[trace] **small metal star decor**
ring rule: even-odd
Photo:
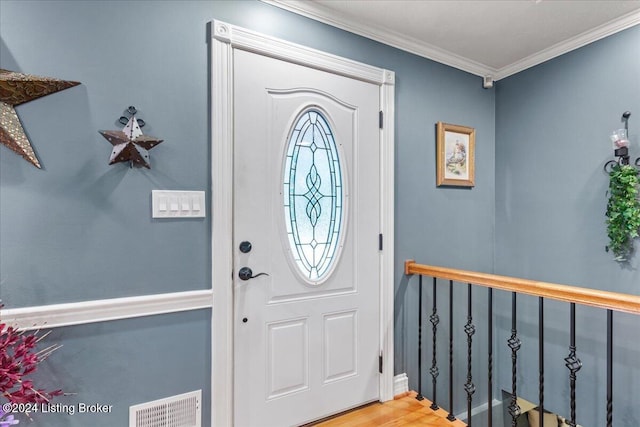
[[[135,117],[137,111],[135,107],[131,106],[125,111],[130,115],[130,119],[125,116],[120,117],[119,122],[124,125],[123,131],[100,131],[98,132],[114,146],[109,161],[110,165],[121,162],[129,162],[131,167],[135,166],[150,168],[148,151],[163,141],[154,137],[143,135],[141,128],[145,125],[144,121]]]
[[[38,168],[42,168],[20,121],[14,107],[32,100],[72,87],[81,84],[78,82],[61,80],[48,77],[43,77],[0,69],[0,142],[18,154]]]

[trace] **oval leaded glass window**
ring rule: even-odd
[[[302,113],[295,122],[291,131],[288,143],[283,178],[284,212],[289,244],[294,261],[299,270],[307,280],[317,283],[328,274],[336,260],[343,224],[344,197],[341,164],[333,132],[325,116],[319,110],[311,109]]]

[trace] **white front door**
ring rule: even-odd
[[[380,89],[378,85],[237,49],[233,56],[233,124],[234,144],[233,161],[234,339],[234,415],[236,427],[280,427],[300,425],[379,398],[380,312],[381,255],[379,244],[381,229],[381,156],[379,123]]]

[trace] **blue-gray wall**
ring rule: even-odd
[[[405,258],[489,272],[493,267],[494,219],[494,92],[482,90],[480,78],[295,15],[256,1],[128,1],[1,1],[0,6],[0,67],[22,72],[79,81],[83,84],[16,108],[44,168],[39,171],[5,147],[0,147],[0,296],[9,308],[210,288],[210,220],[158,221],[150,219],[150,193],[152,189],[210,190],[207,21],[218,19],[396,72],[396,252],[396,373],[409,372],[412,388],[416,389],[416,286],[402,277],[402,264]],[[65,344],[41,369],[41,377],[78,394],[58,401],[114,404],[113,414],[88,417],[37,416],[31,425],[62,426],[98,426],[126,425],[128,405],[200,388],[204,390],[204,425],[210,424],[210,311],[197,312],[55,329],[49,341]],[[476,186],[473,190],[435,189],[435,122],[441,121],[476,127]],[[134,105],[147,123],[144,133],[163,138],[165,142],[151,151],[151,170],[129,169],[125,164],[107,165],[111,146],[96,131],[118,129],[117,120],[128,105]]]
[[[614,156],[608,134],[622,126],[621,114],[628,110],[632,112],[629,127],[632,142],[630,151],[634,159],[640,155],[640,27],[636,26],[498,82],[496,89],[496,217],[495,272],[503,274],[640,295],[640,263],[637,255],[627,264],[616,263],[610,253],[606,253],[607,237],[605,219],[608,179],[602,165]],[[578,308],[578,354],[585,366],[578,374],[578,421],[585,426],[605,425],[605,314],[602,310]],[[640,338],[637,319],[626,315],[615,315],[615,337],[614,426],[640,426],[640,370]],[[547,323],[546,374],[545,388],[548,408],[569,416],[569,394],[567,372],[562,359],[568,354],[568,305],[549,302],[545,306]],[[530,400],[537,401],[537,299],[524,297],[519,300],[520,325],[523,342],[519,391]],[[498,345],[505,342],[509,333],[509,296],[501,295],[496,304],[505,309],[497,318],[501,329]],[[500,386],[510,391],[510,370],[501,369]],[[508,353],[500,353],[499,366],[510,365]]]
[[[83,85],[19,106],[18,111],[45,169],[40,172],[5,147],[0,147],[0,296],[10,308],[210,288],[210,220],[151,221],[149,201],[151,189],[209,189],[208,66],[206,24],[214,18],[396,71],[396,373],[408,372],[413,390],[417,387],[417,280],[403,278],[401,265],[407,257],[428,263],[634,293],[640,280],[637,257],[627,266],[618,266],[606,252],[604,215],[607,180],[601,166],[612,156],[607,134],[620,125],[620,113],[630,109],[634,156],[640,155],[637,125],[640,112],[640,27],[633,28],[496,83],[496,90],[483,90],[477,77],[283,11],[259,2],[92,2],[0,2],[0,67],[78,81]],[[65,344],[41,369],[43,379],[78,394],[60,402],[97,402],[114,404],[113,414],[92,417],[36,417],[33,426],[125,425],[128,405],[200,388],[204,389],[205,426],[210,418],[210,311],[203,311],[57,329],[48,341]],[[435,124],[438,120],[477,128],[475,189],[435,188]],[[586,367],[580,374],[579,414],[585,426],[601,424],[603,408],[587,403],[594,389],[603,403],[603,313],[581,309],[578,349]],[[151,151],[152,170],[129,169],[125,164],[107,166],[110,145],[96,130],[118,128],[116,121],[126,106],[135,105],[148,124],[144,131],[166,141]],[[638,425],[638,337],[630,317],[617,315],[616,390],[616,425]],[[566,415],[568,392],[561,360],[566,354],[567,307],[547,302],[548,350],[547,405]],[[535,367],[537,363],[535,301],[522,298],[520,320],[524,343],[520,369],[533,375],[527,381],[521,373],[521,391],[532,401],[537,397]],[[508,354],[497,353],[499,387],[508,389],[510,372]],[[499,341],[508,335],[508,316],[498,309]],[[508,296],[497,294],[497,307],[507,307]],[[474,314],[480,320],[484,314],[481,303]],[[479,375],[486,360],[476,359]],[[478,354],[487,353],[479,339]]]
[[[418,277],[409,278],[403,275],[403,261],[412,258],[420,263],[489,272],[493,269],[494,211],[495,129],[494,92],[482,89],[481,78],[415,57],[406,68],[400,64],[390,67],[397,72],[398,87],[396,173],[396,269],[397,280],[395,292],[395,371],[408,373],[410,390],[418,390]],[[437,120],[476,128],[476,178],[474,189],[436,187],[436,160],[435,124]],[[441,338],[449,335],[446,288],[439,287],[438,302],[441,321],[438,329]],[[478,330],[474,373],[480,375],[486,366],[486,346],[485,331]],[[445,368],[449,346],[440,345],[438,359],[441,363],[438,394],[441,398],[447,396],[448,372]],[[459,357],[455,362],[454,379],[457,384],[464,383],[466,376],[466,358]],[[425,296],[422,318],[426,321],[431,313],[430,282],[425,282],[429,291]],[[422,371],[423,392],[431,391],[431,377],[426,368]],[[466,354],[466,342],[457,339],[454,350],[458,355]],[[481,318],[487,306],[476,303],[474,317]],[[476,394],[477,402],[486,401],[486,388],[479,388]],[[467,406],[459,394],[455,406],[456,414]],[[432,354],[423,351],[423,367],[430,367]],[[456,298],[460,301],[466,297],[466,289],[456,287]],[[462,327],[458,322],[453,328]],[[431,335],[425,332],[425,339]]]

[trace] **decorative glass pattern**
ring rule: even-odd
[[[295,123],[288,143],[283,178],[284,211],[287,233],[293,259],[304,277],[313,282],[318,282],[328,273],[335,260],[342,230],[344,201],[343,178],[339,156],[333,132],[326,119],[320,111],[312,109],[302,113]]]

